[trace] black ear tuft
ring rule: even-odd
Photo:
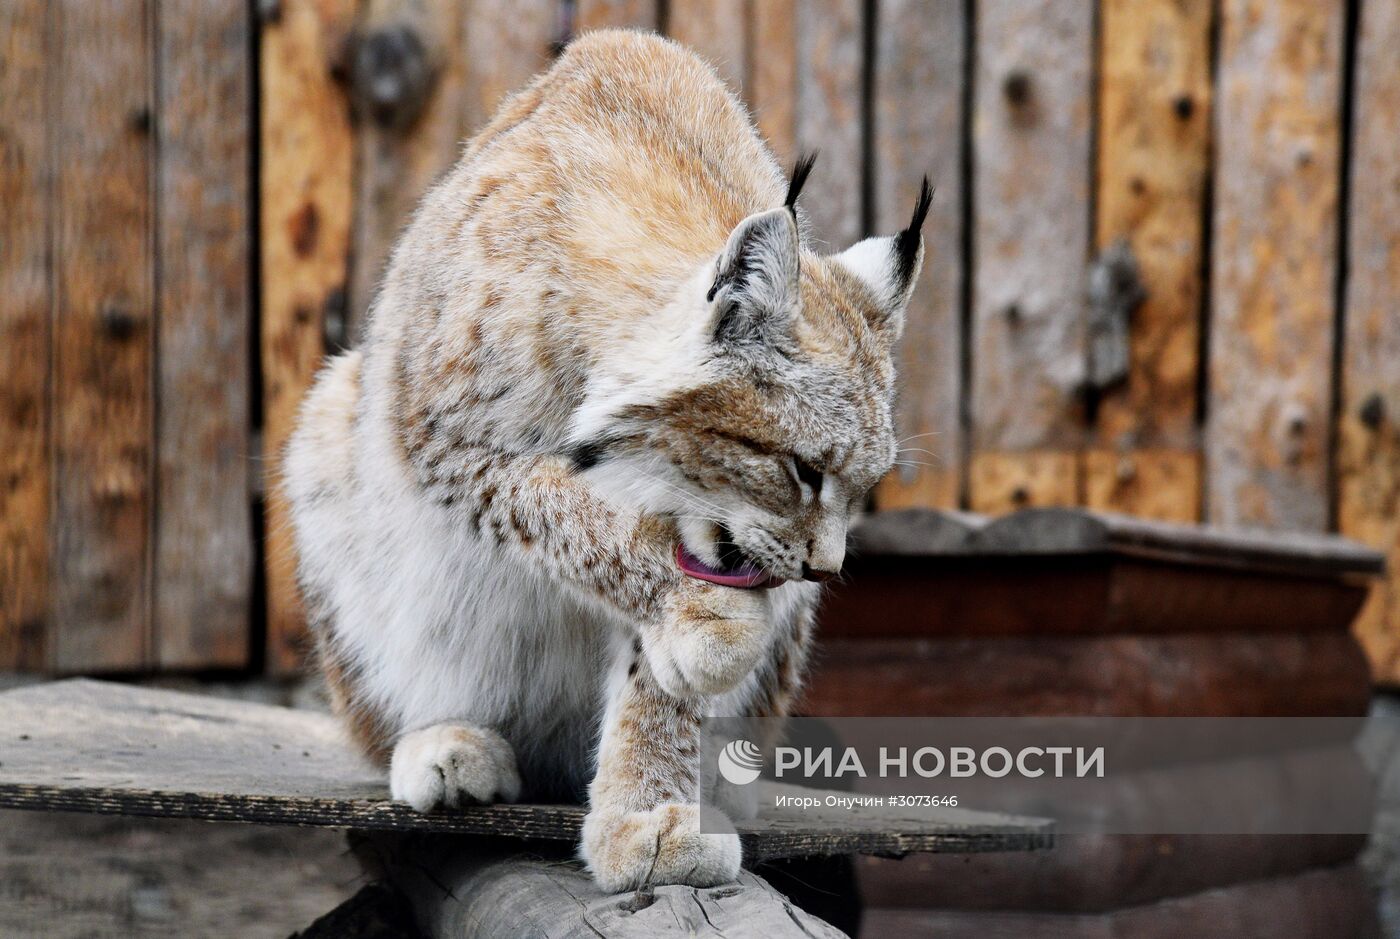
[[[817,158],[818,152],[814,151],[799,158],[794,167],[784,204],[795,217],[796,202]]]
[[[909,225],[895,237],[896,274],[898,282],[902,285],[907,285],[912,275],[921,242],[921,230],[931,206],[933,191],[927,176],[923,176],[920,195]]]

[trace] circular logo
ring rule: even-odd
[[[718,756],[718,767],[721,774],[728,782],[737,785],[746,785],[755,781],[760,775],[762,767],[762,756],[758,747],[748,740],[734,740],[727,744]]]

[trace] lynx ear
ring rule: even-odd
[[[890,330],[896,337],[902,333],[905,310],[922,265],[924,249],[921,229],[931,205],[932,191],[926,176],[923,181],[919,199],[909,226],[894,236],[868,238],[850,247],[835,258],[870,287],[877,300],[880,312],[878,320],[871,325]]]
[[[713,334],[717,342],[733,346],[772,344],[787,334],[797,302],[799,285],[798,231],[793,213],[785,206],[749,216],[736,227],[716,261],[715,278],[707,296],[713,316]]]

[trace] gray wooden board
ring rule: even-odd
[[[852,547],[855,554],[915,556],[1008,556],[1106,554],[1157,558],[1191,564],[1236,567],[1314,576],[1369,575],[1385,571],[1385,555],[1358,542],[1332,535],[1168,523],[1078,508],[1028,508],[995,519],[971,513],[916,509],[877,513],[863,518],[852,531]]]
[[[345,741],[336,718],[324,714],[82,679],[26,687],[0,695],[0,807],[382,830],[423,831],[576,841],[585,809],[576,805],[498,805],[423,814],[389,798],[382,772],[362,761]],[[738,825],[749,861],[792,856],[1032,850],[1052,845],[1051,822],[951,809],[935,817],[880,811],[876,816],[834,809],[780,823],[762,818]]]

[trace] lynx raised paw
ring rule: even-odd
[[[663,619],[657,628],[643,635],[644,649],[658,683],[667,692],[678,697],[721,694],[734,688],[755,667],[770,640],[768,592],[719,586],[696,580],[687,580],[666,600]]]
[[[644,886],[683,885],[706,887],[731,882],[736,879],[740,869],[741,849],[737,833],[701,834],[698,805],[664,804],[648,811],[632,812],[593,811],[586,817],[583,830],[583,855],[596,882],[605,891],[616,893]]]
[[[439,724],[405,734],[394,748],[390,769],[390,789],[394,799],[408,802],[415,810],[426,811],[439,807],[454,808],[475,803],[512,802],[520,796],[521,783],[513,750],[499,734],[487,729],[464,724]]]

